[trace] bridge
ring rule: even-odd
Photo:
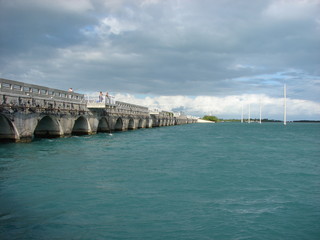
[[[114,100],[112,96],[106,98],[102,101],[97,101],[86,97],[82,94],[31,84],[0,78],[0,142],[23,142],[30,141],[36,137],[43,138],[51,138],[75,135],[82,135],[95,134],[101,132],[105,132],[124,131],[137,129],[177,125],[184,124],[195,123],[197,119],[180,114],[164,111],[151,111],[146,107]]]

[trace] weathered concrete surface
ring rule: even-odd
[[[152,113],[145,107],[122,102],[115,102],[102,108],[98,103],[89,108],[83,94],[66,92],[61,90],[48,88],[0,78],[0,141],[11,141],[18,142],[31,140],[35,137],[59,137],[73,135],[79,135],[94,134],[98,132],[108,132],[133,130],[141,128],[146,128],[168,126],[193,123],[197,120],[183,115],[174,115],[174,113],[161,111],[162,112]],[[100,106],[96,108],[93,106]]]

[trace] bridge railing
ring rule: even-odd
[[[88,108],[105,108],[107,106],[116,106],[116,104],[115,97],[110,95],[108,96],[103,96],[102,100],[98,95],[98,97],[88,96],[90,95],[85,95],[85,99]]]
[[[37,98],[55,100],[61,100],[66,102],[75,103],[84,103],[84,95],[79,93],[71,92],[50,88],[38,85],[30,84],[25,83],[6,79],[0,78],[0,92],[2,95],[6,95],[18,97]]]
[[[116,101],[116,106],[115,111],[120,113],[133,114],[138,114],[148,115],[149,113],[149,109],[146,107],[134,104],[126,103],[127,102]]]
[[[37,85],[31,84],[0,78],[0,106],[5,107],[17,107],[29,109],[30,108],[34,108],[39,110],[44,109],[50,109],[51,111],[58,110],[56,111],[65,110],[81,110],[81,111],[85,109],[85,104],[84,95],[82,94],[55,89]]]
[[[149,110],[149,114],[155,115],[159,115],[161,110],[157,109],[151,109],[153,110]]]

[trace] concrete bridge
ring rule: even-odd
[[[108,132],[132,130],[142,128],[146,128],[168,126],[192,123],[196,122],[196,119],[183,115],[170,112],[160,111],[151,111],[146,107],[118,101],[111,101],[108,99],[102,102],[90,101],[82,94],[71,92],[5,79],[0,78],[0,141],[22,142],[26,141],[30,141],[35,137],[46,138],[50,138],[74,135],[79,135],[94,134],[100,132]]]

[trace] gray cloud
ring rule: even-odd
[[[81,91],[91,91],[107,89],[117,92],[127,92],[133,94],[174,95],[186,95],[193,96],[204,95],[221,96],[241,94],[267,94],[273,97],[280,97],[282,82],[287,82],[295,98],[319,102],[320,56],[320,0],[302,1],[233,1],[229,0],[211,1],[207,0],[199,1],[150,1],[104,1],[100,0],[64,1],[31,0],[27,2],[20,0],[1,0],[0,5],[0,73],[1,77],[47,85],[58,88],[67,88],[72,87]]]

